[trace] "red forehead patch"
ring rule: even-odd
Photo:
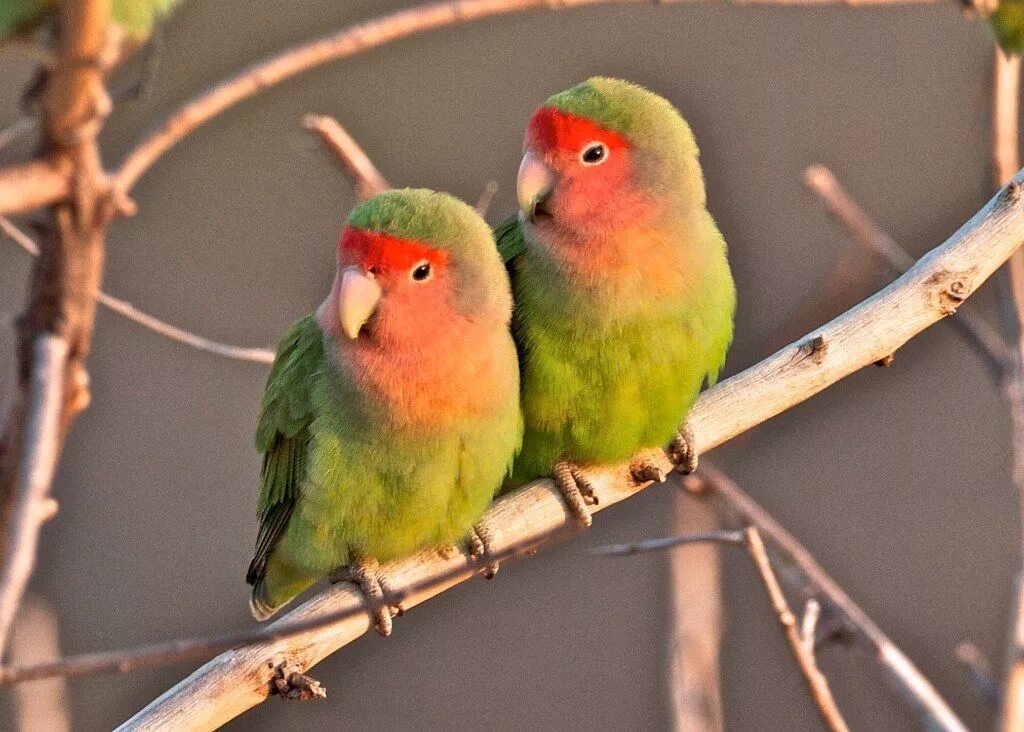
[[[527,147],[534,147],[541,150],[566,150],[575,152],[583,147],[586,143],[598,140],[605,143],[610,149],[624,148],[629,145],[622,135],[599,125],[588,119],[570,114],[553,107],[545,107],[538,108],[531,120],[527,130],[525,143]]]
[[[404,239],[379,232],[366,231],[346,225],[338,245],[345,259],[361,266],[366,270],[385,271],[404,270],[425,259],[435,266],[446,264],[450,253],[445,250],[434,249],[418,241]]]

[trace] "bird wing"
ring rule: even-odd
[[[258,510],[260,525],[255,552],[246,577],[248,584],[255,584],[264,573],[269,555],[285,530],[299,494],[299,487],[305,475],[310,439],[310,426],[314,415],[312,392],[316,377],[324,361],[323,334],[313,314],[297,321],[284,337],[280,345],[263,395],[256,437],[256,448],[264,454]]]
[[[524,236],[517,216],[511,216],[495,227],[493,231],[500,255],[511,276],[513,273],[513,261],[524,251],[526,246]]]

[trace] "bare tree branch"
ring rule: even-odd
[[[446,2],[422,5],[354,25],[318,39],[301,44],[251,66],[194,98],[176,111],[126,157],[115,177],[116,186],[122,191],[128,192],[146,171],[170,149],[196,129],[236,104],[295,75],[329,62],[349,57],[393,41],[430,30],[485,18],[530,10],[552,10],[602,4],[651,3],[661,4],[665,0],[451,0]],[[871,6],[883,4],[918,4],[944,2],[949,0],[733,0],[738,4],[820,5],[824,2]]]
[[[723,628],[721,573],[721,552],[718,546],[709,544],[693,547],[685,552],[669,553],[670,599],[671,609],[666,679],[675,732],[720,732],[724,729],[721,693],[720,650]],[[679,535],[710,531],[719,526],[714,507],[682,491],[674,491],[672,497],[675,533]]]
[[[695,494],[705,496],[718,503],[740,523],[756,527],[767,542],[768,550],[784,573],[795,592],[827,603],[828,612],[840,621],[845,635],[872,660],[891,689],[908,703],[917,715],[926,729],[952,730],[966,732],[966,728],[924,676],[906,656],[823,569],[804,546],[723,473],[704,462],[698,474],[685,478],[684,486]]]
[[[7,215],[30,212],[65,199],[70,195],[71,187],[70,172],[61,163],[41,160],[0,169],[0,214]]]
[[[15,728],[20,732],[68,732],[72,729],[67,685],[64,679],[56,678],[23,684],[12,693],[16,720]],[[35,664],[52,661],[60,657],[60,643],[57,619],[49,603],[37,596],[28,595],[20,608],[11,638],[9,655],[13,664]]]
[[[915,334],[955,311],[1024,241],[1024,212],[1019,179],[998,194],[946,242],[927,255],[895,282],[848,312],[754,366],[703,393],[687,420],[695,433],[695,448],[703,453],[817,393],[847,375],[894,352]],[[362,616],[292,642],[263,643],[236,650],[213,659],[125,723],[123,729],[164,728],[214,729],[266,698],[276,660],[283,658],[306,669],[366,632],[370,622]],[[539,480],[495,501],[480,523],[492,538],[489,543],[494,551],[538,541],[553,527],[573,521],[551,480]],[[643,489],[631,479],[630,462],[588,471],[587,477],[600,501],[591,510],[603,510]],[[420,555],[383,567],[389,587],[402,588],[447,570],[447,559]],[[316,596],[278,622],[293,622],[363,603],[355,589],[338,586]],[[901,665],[906,683],[916,685],[908,694],[918,704],[921,697],[935,694],[909,662],[892,644],[878,646],[889,666]],[[675,467],[661,449],[641,456],[667,474]],[[964,727],[939,699],[927,701],[941,703],[943,729],[960,730]],[[404,605],[409,608],[436,594],[439,590],[414,594]],[[935,708],[920,702],[921,715]]]
[[[489,181],[485,185],[474,206],[475,210],[482,216],[486,216],[488,212],[499,187],[496,181]]]
[[[466,553],[454,552],[444,558],[449,563],[443,572],[424,576],[421,580],[396,591],[389,590],[376,599],[363,596],[360,603],[346,606],[338,610],[308,616],[293,622],[285,618],[270,625],[257,628],[175,640],[132,648],[83,654],[43,663],[0,666],[0,685],[18,684],[53,678],[73,678],[106,673],[126,673],[146,668],[156,667],[224,651],[248,644],[296,640],[316,632],[331,632],[330,626],[345,621],[362,618],[372,618],[375,610],[386,606],[405,605],[416,595],[426,592],[438,592],[465,578],[480,572],[481,567],[477,560]],[[504,562],[534,554],[537,538],[532,538],[529,544],[511,546],[492,555],[494,560]],[[556,525],[541,539],[551,542],[576,531],[576,526]]]
[[[828,168],[820,165],[812,165],[805,170],[804,180],[807,187],[819,197],[828,210],[861,246],[874,253],[886,264],[889,271],[895,275],[903,274],[914,262],[914,258],[877,225],[846,191]],[[986,321],[966,309],[957,313],[956,317],[948,321],[983,357],[990,372],[997,383],[1001,383],[1013,356],[1011,350],[999,332]]]
[[[772,567],[759,532],[755,526],[739,531],[715,530],[632,543],[600,547],[591,551],[594,555],[621,556],[694,544],[713,543],[744,547],[755,565],[788,644],[807,683],[813,699],[827,727],[834,732],[848,732],[848,728],[836,704],[827,680],[818,668],[814,653],[813,630],[817,615],[807,613],[804,631],[809,630],[811,639],[809,643],[798,627],[796,617],[791,610]]]
[[[64,371],[68,347],[67,341],[56,335],[43,333],[37,336],[33,356],[33,369],[28,399],[24,438],[27,448],[23,450],[16,486],[16,496],[7,532],[3,566],[0,570],[0,649],[6,648],[9,633],[34,566],[39,533],[43,523],[49,518],[47,499],[60,451],[59,437],[61,412],[63,408]]]
[[[1024,254],[1018,251],[1011,256],[1008,265],[1010,292],[1004,307],[1013,318],[1016,326],[1016,350],[1008,371],[1005,385],[1011,413],[1012,479],[1018,493],[1020,517],[1019,561],[1024,562]],[[1018,137],[1019,114],[1020,57],[1015,54],[1007,57],[994,45],[993,116],[993,181],[996,188],[1013,175],[1008,166],[1019,165]],[[1008,642],[1006,687],[1000,728],[1006,732],[1014,732],[1024,729],[1024,569],[1020,569],[1017,581],[1013,624]]]
[[[139,310],[129,303],[101,291],[97,296],[98,302],[112,311],[163,336],[198,350],[231,359],[269,364],[273,363],[276,354],[273,350],[253,347],[234,346],[209,339],[178,327]]]
[[[817,667],[812,645],[810,649],[805,645],[798,629],[796,617],[791,610],[772,567],[759,531],[756,527],[749,527],[744,531],[746,548],[761,576],[762,581],[787,641],[812,694],[815,704],[827,727],[834,732],[848,732],[849,729],[838,708],[830,689],[826,678]]]
[[[100,304],[130,320],[170,339],[199,350],[232,359],[272,364],[276,355],[273,350],[258,348],[234,346],[218,342],[198,335],[166,322],[138,309],[128,302],[101,291],[97,295],[97,300]],[[0,230],[30,254],[37,257],[40,250],[35,241],[5,217],[0,216]]]
[[[46,157],[59,170],[67,170],[75,183],[68,197],[50,208],[40,254],[34,262],[29,302],[19,322],[19,387],[0,441],[0,490],[4,525],[2,568],[0,572],[0,655],[35,560],[41,513],[68,426],[88,402],[88,379],[84,364],[91,342],[95,311],[95,297],[101,277],[105,234],[110,219],[120,208],[117,197],[111,198],[96,139],[111,106],[104,85],[105,72],[114,61],[109,26],[111,0],[76,0],[60,5],[63,16],[55,64],[48,71],[43,97],[42,127]]]
[[[1000,706],[1002,699],[1002,693],[994,677],[991,665],[988,659],[977,645],[969,642],[959,643],[955,650],[956,658],[964,667],[972,684],[982,699],[995,708]]]
[[[337,120],[325,115],[308,114],[302,119],[303,126],[312,131],[316,132],[337,157],[354,183],[357,198],[361,201],[368,199],[393,187],[386,180],[362,148]]]

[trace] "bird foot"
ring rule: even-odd
[[[384,598],[393,594],[389,588],[385,577],[381,571],[379,563],[372,559],[360,558],[354,560],[329,578],[332,583],[347,581],[355,583],[373,607],[374,627],[380,636],[389,637],[393,628],[393,618],[400,616],[405,612],[401,604],[391,605],[384,603]]]
[[[589,527],[592,523],[592,516],[588,506],[599,504],[599,499],[595,493],[592,485],[577,465],[571,462],[562,460],[556,464],[552,473],[552,477],[570,512],[582,526]]]
[[[490,548],[492,537],[490,530],[483,524],[479,524],[470,530],[466,540],[466,546],[471,560],[482,564],[480,574],[487,580],[493,579],[500,567],[500,563],[490,560],[491,554]]]
[[[668,454],[673,463],[677,466],[678,471],[685,475],[692,473],[698,468],[698,455],[696,450],[694,434],[688,423],[684,423],[677,431],[668,448]]]
[[[326,689],[316,680],[302,673],[302,667],[297,664],[285,662],[279,665],[271,682],[272,691],[286,700],[294,700],[305,701],[326,698]]]

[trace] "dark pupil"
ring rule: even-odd
[[[424,263],[416,268],[413,273],[413,279],[419,281],[425,280],[429,276],[430,272],[430,264]]]
[[[583,158],[586,163],[595,163],[603,159],[605,153],[605,149],[603,145],[596,145],[587,149],[584,153]]]

